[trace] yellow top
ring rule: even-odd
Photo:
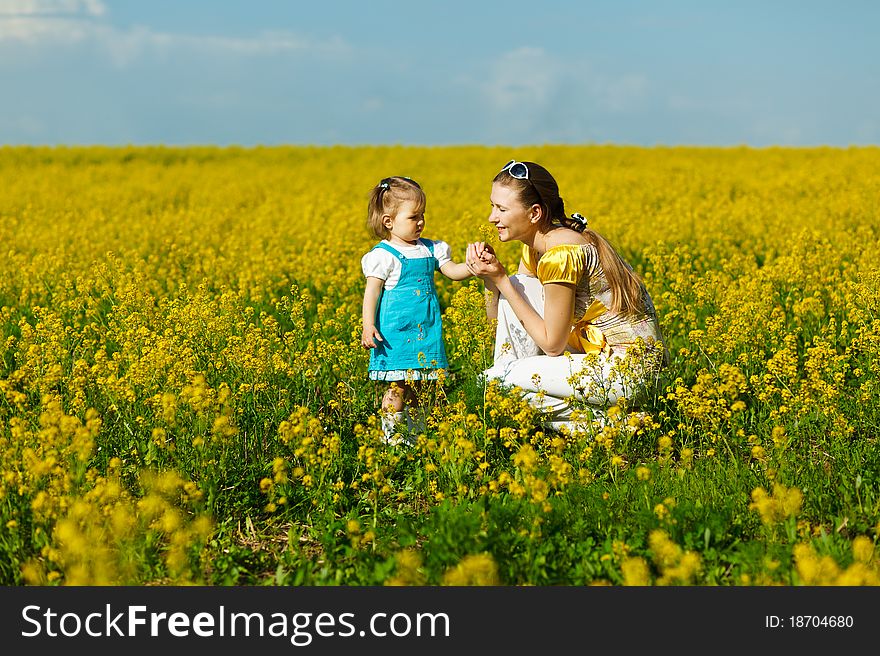
[[[536,251],[523,244],[522,257],[525,265],[543,284],[560,282],[564,283],[577,284],[586,268],[587,263],[582,245],[576,244],[565,244],[549,248],[539,259]]]
[[[522,258],[525,265],[543,284],[554,283],[566,283],[578,286],[585,274],[589,274],[588,250],[581,244],[564,244],[550,248],[539,258],[536,251],[523,244]],[[575,319],[567,342],[569,346],[580,352],[586,353],[611,352],[603,331],[590,322],[607,312],[608,308],[599,299],[593,299],[580,318]]]

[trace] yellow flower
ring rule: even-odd
[[[649,545],[654,554],[653,558],[655,563],[661,571],[661,575],[657,581],[657,585],[689,585],[700,571],[702,566],[699,554],[689,551],[685,551],[671,540],[666,532],[661,530],[653,530],[649,536]]]
[[[798,488],[788,488],[776,482],[773,487],[773,494],[769,496],[763,488],[759,487],[752,491],[752,501],[749,508],[758,512],[764,525],[771,525],[790,517],[794,517],[799,514],[803,496]]]
[[[784,426],[774,426],[771,434],[771,438],[774,443],[775,447],[781,447],[783,444],[786,436],[786,432]]]
[[[494,559],[487,553],[481,553],[466,556],[455,566],[447,570],[443,576],[443,585],[452,586],[491,586],[500,585],[500,579]]]
[[[866,564],[869,564],[873,560],[875,548],[873,541],[865,536],[858,536],[853,540],[852,547],[853,556],[856,561]]]
[[[424,585],[426,581],[426,576],[422,569],[422,560],[420,554],[416,551],[412,549],[404,549],[395,554],[396,567],[395,571],[395,575],[386,581],[384,585],[393,586],[413,586]]]
[[[623,585],[628,586],[645,586],[650,585],[650,576],[649,567],[646,561],[639,557],[625,558],[621,564],[621,571],[623,578]]]
[[[538,458],[537,453],[531,445],[525,443],[519,450],[513,458],[513,462],[515,466],[524,470],[525,471],[532,471],[536,466]]]
[[[693,459],[694,453],[693,449],[685,447],[681,449],[680,455],[680,459],[683,466],[687,467],[691,467],[693,463]]]

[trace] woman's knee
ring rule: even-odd
[[[528,392],[544,392],[562,397],[571,395],[573,391],[567,384],[557,358],[552,358],[548,356],[538,355],[518,359],[494,367],[486,372],[490,378],[496,378],[507,385],[518,387]]]

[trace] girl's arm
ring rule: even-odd
[[[448,278],[458,281],[466,279],[473,276],[474,274],[468,267],[466,263],[457,263],[450,261],[440,267],[440,272]]]
[[[364,295],[362,312],[363,316],[362,346],[366,348],[377,348],[377,342],[382,342],[383,340],[375,325],[376,313],[378,302],[382,292],[385,280],[371,276],[366,278],[366,287]]]

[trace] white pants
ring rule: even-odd
[[[593,411],[594,416],[601,419],[606,408],[626,397],[631,407],[639,402],[643,386],[643,379],[633,380],[633,376],[621,374],[620,360],[626,353],[585,355],[580,352],[547,357],[527,333],[507,301],[502,296],[498,306],[498,319],[493,366],[484,372],[486,379],[498,379],[502,384],[521,388],[529,402],[544,413],[549,424],[564,423],[571,417],[573,400]],[[543,286],[537,278],[516,273],[511,279],[514,287],[543,318],[544,309]]]

